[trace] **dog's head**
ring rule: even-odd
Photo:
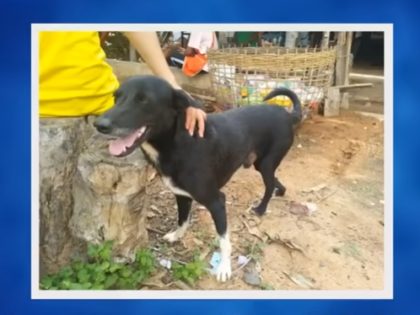
[[[120,88],[115,92],[115,106],[97,118],[94,125],[99,132],[107,135],[112,138],[109,146],[109,150],[112,155],[120,157],[130,154],[138,146],[143,142],[150,139],[154,139],[160,135],[173,129],[178,114],[189,106],[191,101],[188,95],[181,90],[175,90],[164,80],[154,76],[137,76],[129,79],[121,84]]]

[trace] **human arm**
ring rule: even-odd
[[[170,83],[175,89],[182,89],[176,81],[175,77],[167,64],[156,33],[154,32],[125,32],[124,34],[129,40],[131,44],[138,52],[154,74],[164,79]]]

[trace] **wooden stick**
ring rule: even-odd
[[[340,85],[332,87],[334,88],[338,88],[340,90],[345,90],[357,88],[362,88],[371,87],[374,85],[371,83],[358,83],[360,84],[356,84]]]
[[[350,73],[349,76],[350,80],[361,81],[365,81],[383,83],[384,81],[384,76],[372,75],[365,74],[359,73]]]

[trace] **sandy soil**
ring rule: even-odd
[[[233,249],[232,261],[234,273],[232,279],[226,283],[217,283],[212,275],[205,275],[194,285],[193,289],[275,289],[279,290],[296,289],[383,289],[384,188],[383,183],[383,122],[351,112],[344,112],[340,117],[332,119],[316,116],[304,122],[297,132],[294,145],[277,171],[277,176],[287,189],[285,197],[272,198],[265,216],[259,218],[250,211],[250,206],[262,196],[264,188],[260,175],[254,169],[240,169],[222,191],[226,192],[229,224]],[[162,235],[176,226],[176,212],[174,196],[156,179],[151,182],[147,192],[150,196],[149,227],[151,247],[155,249],[158,256],[188,262],[197,250],[207,263],[216,249],[214,240],[216,235],[213,222],[207,210],[194,203],[192,225],[183,240],[169,246],[162,239]],[[150,282],[150,288],[176,289],[188,288],[171,279],[170,272],[161,268]],[[317,209],[309,215],[294,205],[306,202],[314,203]],[[258,273],[259,284],[251,285],[244,280],[246,273]],[[239,269],[236,262],[239,255],[253,258],[244,268]]]

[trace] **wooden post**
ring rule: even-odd
[[[322,49],[324,49],[328,48],[329,44],[329,42],[330,32],[323,32],[323,36],[321,46]]]
[[[228,40],[226,32],[219,32],[218,42],[220,46],[226,46],[228,44]]]
[[[296,41],[298,36],[298,32],[286,32],[285,45],[286,48],[292,49],[296,47]]]
[[[337,58],[336,62],[335,79],[335,85],[344,85],[345,83],[345,74],[346,60],[345,56],[346,52],[346,45],[345,47],[346,39],[346,33],[344,32],[340,32],[338,33],[337,44]]]
[[[338,32],[337,49],[337,57],[335,77],[335,85],[338,86],[349,85],[350,63],[350,58],[352,38],[352,32]],[[343,98],[339,101],[340,107],[345,108],[349,108],[349,102],[348,100],[349,96],[347,92],[344,92],[343,95],[338,96]],[[333,96],[337,97],[336,95]]]
[[[340,101],[340,92],[339,88],[334,87],[330,87],[327,91],[327,96],[325,100],[324,112],[324,116],[327,117],[337,116],[339,115]]]
[[[349,85],[350,61],[350,57],[352,38],[352,32],[338,32],[337,49],[336,74],[335,79],[335,85]]]
[[[344,84],[348,85],[349,83],[349,77],[350,71],[351,65],[350,67],[351,56],[351,52],[352,40],[353,32],[347,32],[346,46],[346,50],[345,59],[346,57],[345,66],[345,80]]]
[[[130,44],[129,47],[129,61],[137,61],[136,58],[136,51],[134,47]]]

